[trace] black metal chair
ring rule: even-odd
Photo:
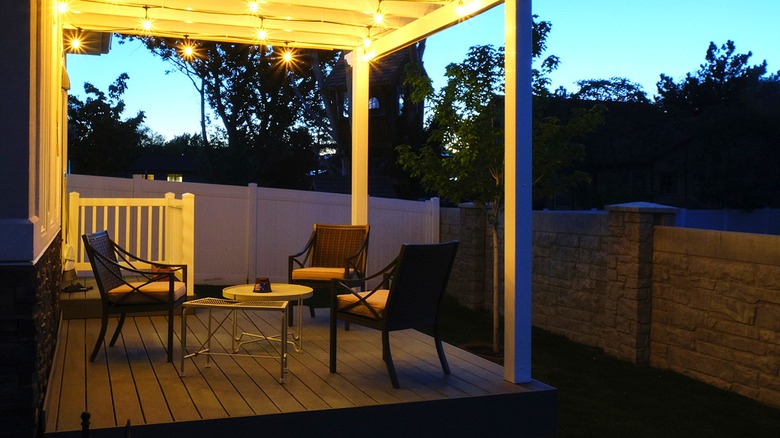
[[[450,374],[438,329],[438,307],[449,280],[459,241],[437,244],[404,244],[397,258],[382,270],[368,277],[351,280],[332,280],[330,332],[330,372],[335,373],[337,361],[337,321],[342,320],[382,331],[382,353],[393,387],[400,388],[390,349],[389,334],[392,331],[429,326],[433,327],[435,344],[444,374]],[[367,291],[355,291],[354,286],[379,280],[378,285]]]
[[[288,257],[288,282],[292,284],[300,284],[315,289],[329,289],[333,278],[346,279],[361,277],[365,276],[368,250],[368,242],[370,229],[369,225],[336,225],[314,224],[312,233],[304,248],[299,252]],[[309,299],[311,317],[315,315],[314,308]]]
[[[118,324],[109,345],[114,345],[120,333],[127,313],[132,313],[156,311],[167,311],[168,319],[167,354],[168,363],[172,361],[173,331],[173,318],[175,308],[185,301],[187,296],[187,265],[164,264],[141,259],[131,254],[111,240],[106,230],[90,234],[86,234],[82,236],[85,247],[95,278],[102,302],[101,329],[89,360],[93,362],[104,339],[109,316],[119,314]],[[124,276],[133,277],[138,281],[128,281]],[[138,266],[149,267],[149,269],[138,269]],[[181,281],[177,278],[177,274],[181,276]]]

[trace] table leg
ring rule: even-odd
[[[281,374],[280,383],[285,383],[285,375],[287,367],[287,335],[288,337],[287,329],[288,325],[287,322],[289,315],[289,303],[284,309],[282,313],[281,324],[281,355],[280,360]]]
[[[187,327],[186,323],[187,311],[187,307],[182,307],[181,326],[181,338],[180,361],[180,376],[184,376],[184,366],[186,350],[186,335]]]
[[[212,322],[212,309],[209,309],[208,321],[207,336],[207,351],[210,352],[211,335],[212,331],[211,332]],[[210,367],[210,359],[211,355],[209,354],[207,355],[206,364],[206,368]]]

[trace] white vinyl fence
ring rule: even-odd
[[[223,285],[245,283],[259,276],[269,277],[272,282],[285,282],[287,278],[287,257],[303,248],[315,223],[350,224],[350,195],[291,190],[260,188],[251,183],[248,187],[146,180],[139,177],[128,179],[75,175],[67,175],[67,192],[78,192],[81,198],[161,198],[166,193],[173,193],[178,197],[185,193],[192,193],[196,200],[194,210],[194,263],[197,267],[194,280],[196,284]],[[439,241],[439,203],[437,198],[426,201],[410,201],[371,197],[369,201],[369,224],[371,228],[369,242],[368,273],[374,272],[388,263],[398,254],[402,243],[435,243]]]

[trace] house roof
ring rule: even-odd
[[[370,86],[393,84],[409,60],[409,55],[406,50],[400,50],[375,61],[371,63],[369,76]],[[331,89],[347,89],[347,63],[343,56],[337,62],[333,69],[324,81],[324,88]]]

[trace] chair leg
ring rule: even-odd
[[[168,311],[168,325],[167,348],[167,362],[172,362],[173,354],[173,338],[174,316],[174,311],[172,303]]]
[[[337,344],[336,340],[337,332],[337,321],[335,313],[331,307],[330,326],[330,373],[336,373],[337,353]]]
[[[108,315],[104,313],[101,318],[101,329],[98,336],[96,343],[90,355],[89,362],[93,362],[99,350],[101,345],[103,342],[107,327]]]
[[[446,358],[441,339],[438,334],[438,331],[435,327],[434,332],[434,340],[442,368],[445,375],[450,375],[450,369]]]
[[[117,328],[116,328],[111,340],[109,344],[109,346],[114,346],[116,341],[117,340],[123,326],[125,319],[126,315],[125,313],[121,313],[118,323]]]
[[[389,332],[386,330],[382,330],[382,336],[383,360],[385,361],[388,372],[390,376],[391,381],[394,388],[400,388],[400,386],[397,375],[392,358],[390,349],[389,336]]]

